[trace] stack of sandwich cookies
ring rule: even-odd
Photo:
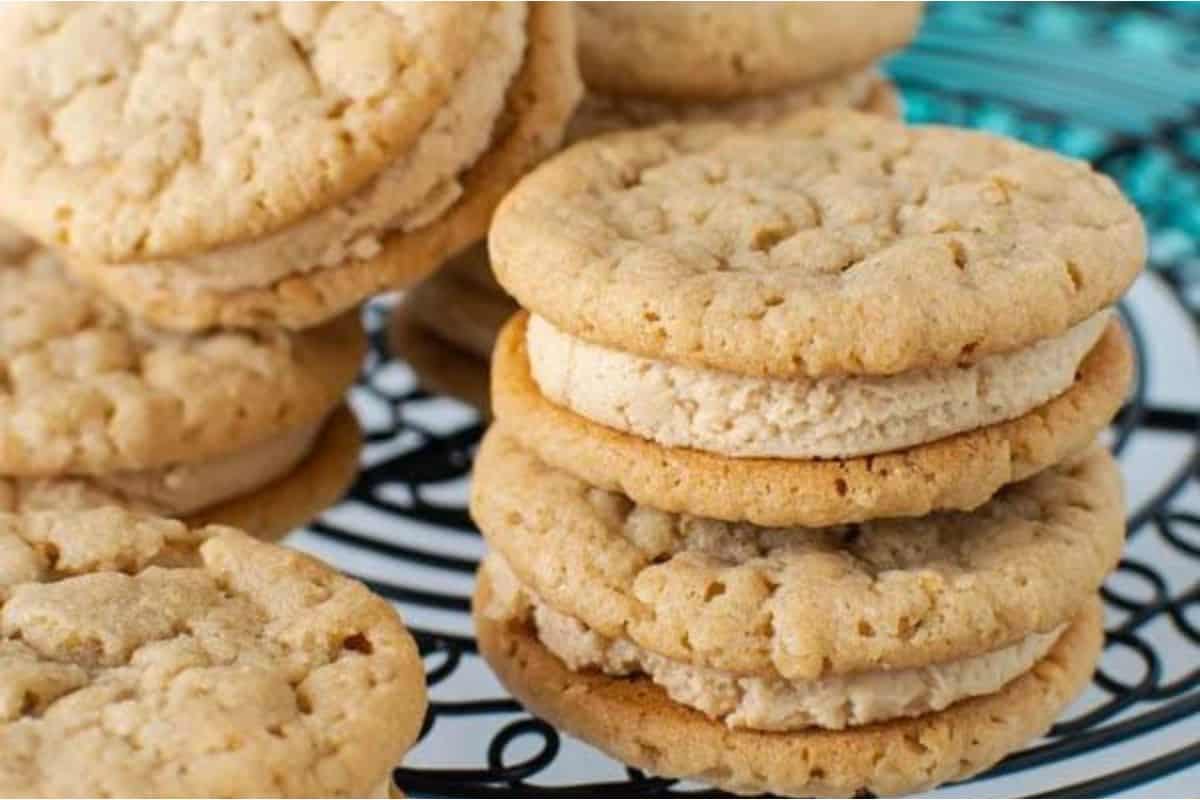
[[[4,682],[0,697],[0,793],[9,796],[389,797],[392,769],[416,739],[426,706],[423,667],[416,645],[391,606],[358,583],[301,554],[255,540],[232,528],[191,529],[179,522],[108,509],[82,512],[0,513],[0,632]]]
[[[557,145],[581,91],[569,8],[543,4],[344,4],[312,6],[179,6],[168,9],[110,4],[82,8],[23,6],[5,11],[0,36],[0,189],[0,211],[44,243],[64,251],[73,270],[142,318],[172,329],[264,326],[311,327],[340,315],[377,291],[416,283],[452,255],[482,238],[495,205],[521,174]],[[85,45],[101,35],[108,44],[104,68],[97,68]]]
[[[492,549],[479,574],[474,610],[480,649],[504,684],[533,712],[626,762],[655,774],[701,780],[735,792],[825,796],[912,793],[983,770],[1046,730],[1089,680],[1104,638],[1096,589],[1118,560],[1124,531],[1119,474],[1108,452],[1097,448],[1007,489],[979,510],[826,528],[764,528],[663,512],[598,489],[544,463],[500,427],[490,430],[478,458],[472,510]]]
[[[772,122],[790,114],[816,107],[855,108],[892,117],[900,116],[895,89],[874,65],[880,58],[908,43],[916,31],[921,15],[921,3],[862,3],[849,8],[830,3],[624,3],[620,4],[576,2],[580,66],[588,92],[567,134],[572,141],[601,133],[668,122],[723,121],[745,123]]]
[[[1110,181],[1085,165],[983,133],[914,127],[851,111],[813,111],[766,129],[696,124],[605,136],[578,144],[529,175],[500,206],[491,234],[490,257],[500,283],[525,309],[502,332],[492,364],[494,424],[477,459],[471,511],[493,550],[481,572],[475,610],[482,652],[506,685],[536,712],[621,759],[658,774],[703,780],[735,791],[816,794],[911,792],[976,773],[1043,732],[1088,680],[1103,640],[1096,589],[1118,560],[1124,530],[1120,481],[1112,458],[1094,443],[1125,397],[1131,375],[1130,349],[1111,309],[1142,267],[1145,235],[1136,213]]]
[[[461,399],[486,414],[490,410],[488,365],[499,331],[518,309],[515,303],[496,283],[487,261],[486,245],[481,243],[448,262],[438,273],[408,292],[392,311],[389,340],[392,355],[402,358],[413,368],[422,384],[431,390]]]
[[[281,536],[338,500],[356,474],[361,437],[353,415],[342,403],[365,353],[365,338],[356,318],[349,314],[306,332],[291,333],[280,329],[187,335],[160,331],[132,318],[110,300],[71,279],[50,252],[13,237],[0,264],[0,470],[0,510],[77,509],[113,504],[193,521],[234,524],[267,538]]]
[[[580,475],[594,485],[667,510],[768,525],[820,525],[977,507],[1007,483],[1031,475],[1088,446],[1118,409],[1129,383],[1132,356],[1110,308],[1141,268],[1145,238],[1140,219],[1111,182],[1082,164],[989,135],[942,128],[915,128],[855,112],[813,111],[761,132],[714,124],[610,135],[572,148],[523,181],[499,210],[489,243],[493,267],[502,285],[531,313],[514,318],[500,338],[493,365],[494,411],[514,434],[549,463]]]

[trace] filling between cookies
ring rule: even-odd
[[[144,471],[133,471],[95,477],[91,481],[102,491],[111,491],[163,513],[174,515],[186,515],[256,490],[291,472],[312,450],[323,423],[316,423],[293,430],[252,447],[213,459]]]
[[[129,276],[154,288],[170,285],[173,290],[208,289],[227,291],[265,286],[291,275],[337,266],[347,260],[371,259],[381,251],[383,237],[394,232],[411,232],[433,223],[458,200],[462,192],[460,177],[486,152],[505,105],[508,87],[521,67],[526,46],[526,7],[522,4],[498,4],[476,54],[456,84],[448,103],[439,111],[411,149],[351,197],[270,235],[182,258],[132,264]]]
[[[619,97],[589,93],[585,96],[569,128],[568,141],[574,141],[607,132],[674,122],[703,122],[720,121],[744,123],[762,123],[774,121],[789,114],[815,107],[864,108],[872,98],[876,88],[883,79],[876,67],[872,67],[782,92],[748,97],[724,103],[672,103],[637,97]]]
[[[1048,653],[1068,626],[1064,625],[1048,633],[1034,633],[1007,647],[964,659],[915,668],[869,671],[806,681],[790,681],[781,677],[743,675],[679,662],[651,652],[630,641],[602,636],[579,619],[554,610],[520,583],[502,557],[492,553],[480,568],[492,590],[492,603],[482,613],[494,619],[531,623],[540,642],[574,671],[594,669],[615,676],[645,676],[664,689],[674,701],[696,709],[730,727],[769,731],[790,731],[814,727],[834,730],[939,711],[967,698],[995,693],[1031,668]]]
[[[733,457],[840,458],[877,454],[921,444],[1019,417],[1069,389],[1081,363],[1103,334],[1112,313],[1105,309],[1055,337],[1014,352],[990,356],[968,366],[914,371],[893,376],[838,376],[815,379],[759,378],[665,362],[596,345],[562,331],[540,316],[530,316],[526,337],[531,373],[541,392],[554,403],[601,424],[671,447],[689,447]]]

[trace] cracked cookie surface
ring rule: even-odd
[[[1111,181],[1085,164],[988,134],[937,127],[911,127],[854,111],[806,112],[770,129],[744,130],[724,125],[673,126],[605,136],[575,145],[528,175],[502,203],[489,236],[489,252],[498,280],[523,306],[584,340],[653,358],[759,376],[891,375],[918,368],[954,366],[1060,334],[1118,298],[1142,268],[1146,243],[1141,219]]]
[[[308,556],[256,541],[231,528],[190,529],[181,523],[109,509],[83,513],[0,514],[0,731],[0,791],[9,796],[362,796],[378,784],[415,738],[425,707],[422,666],[415,644],[388,603]]]
[[[477,457],[470,512],[492,548],[503,555],[520,581],[551,606],[609,637],[625,636],[643,648],[678,661],[735,672],[775,674],[794,680],[882,668],[914,667],[996,651],[1031,633],[1044,633],[1073,619],[1117,562],[1125,534],[1120,477],[1111,455],[1099,448],[1005,490],[977,510],[823,528],[767,528],[662,512],[598,489],[545,464],[508,435],[502,421],[488,431]]]
[[[445,100],[494,10],[485,4],[353,4],[297,5],[278,3],[195,5],[106,3],[87,6],[36,4],[6,7],[0,20],[0,203],[0,208],[41,240],[99,260],[115,262],[177,255],[267,233],[351,194],[382,167],[407,150]]]
[[[53,476],[147,469],[229,453],[264,441],[295,427],[315,423],[337,405],[357,373],[366,340],[356,315],[344,316],[324,326],[300,333],[275,330],[179,335],[156,330],[132,318],[94,290],[71,281],[49,251],[39,249],[0,264],[0,475]]]

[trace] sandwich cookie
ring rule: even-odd
[[[328,321],[377,291],[414,284],[455,253],[483,237],[495,205],[521,174],[554,148],[581,93],[570,9],[547,4],[332,4],[306,7],[279,3],[260,8],[226,5],[152,8],[109,3],[83,8],[28,6],[6,10],[0,24],[0,129],[0,194],[19,198],[0,209],[43,242],[67,251],[72,269],[134,312],[162,327],[185,330],[277,324],[299,329]],[[104,58],[63,58],[99,36],[107,43]]]
[[[490,415],[489,362],[499,331],[518,309],[514,301],[496,284],[487,261],[485,245],[480,244],[451,261],[439,272],[407,293],[391,313],[389,342],[392,354],[405,360],[413,369],[423,386],[435,392],[449,395],[468,403],[486,415]]]
[[[866,3],[848,8],[826,3],[765,4],[680,3],[577,3],[580,64],[588,92],[570,126],[567,139],[574,141],[610,131],[674,122],[726,121],[743,124],[768,123],[813,107],[853,108],[893,117],[901,116],[897,91],[874,65],[880,58],[910,42],[922,15],[920,3]]]
[[[649,506],[735,521],[814,526],[979,506],[1004,484],[1027,477],[1088,445],[1119,408],[1132,373],[1129,347],[1110,309],[1141,269],[1146,241],[1140,218],[1111,182],[1086,165],[987,134],[934,127],[915,128],[849,111],[813,111],[767,129],[747,130],[725,125],[674,126],[602,137],[572,147],[524,180],[498,209],[489,249],[497,279],[531,315],[517,318],[501,337],[493,367],[494,409],[518,438],[552,464]]]
[[[1044,731],[1087,682],[1103,641],[1096,590],[1119,558],[1124,532],[1119,473],[1110,455],[1099,446],[1000,493],[978,510],[825,528],[763,528],[664,512],[594,488],[542,461],[507,434],[502,421],[487,433],[477,462],[471,512],[492,549],[481,570],[475,608],[481,651],[508,688],[534,712],[631,764],[658,774],[701,780],[734,791],[808,795],[891,794],[917,791],[978,772]]]
[[[353,415],[342,403],[365,353],[365,337],[355,314],[296,334],[279,329],[190,335],[162,332],[134,319],[96,291],[73,281],[48,251],[30,246],[22,253],[9,252],[0,269],[0,510],[73,509],[115,504],[168,516],[238,524],[258,535],[273,539],[304,523],[338,499],[356,474],[361,437]]]
[[[79,512],[0,514],[0,792],[7,796],[389,797],[391,772],[416,738],[427,706],[423,666],[414,641],[390,604],[314,559],[224,527],[190,528],[183,523],[113,508]]]

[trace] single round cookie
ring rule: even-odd
[[[785,733],[733,730],[669,699],[663,689],[644,678],[614,678],[598,672],[573,673],[544,647],[528,627],[491,620],[480,611],[489,603],[490,586],[481,579],[474,600],[475,625],[480,651],[506,688],[534,714],[620,760],[655,775],[692,779],[744,795],[768,792],[791,796],[890,796],[924,791],[942,783],[975,775],[1048,730],[1058,715],[1086,687],[1104,642],[1100,604],[1092,598],[1045,658],[995,694],[965,700],[933,714],[839,731],[815,730]]]
[[[499,207],[488,239],[492,266],[500,283],[522,306],[581,339],[654,359],[754,376],[892,375],[916,369],[959,366],[1056,336],[1115,302],[1143,267],[1146,240],[1141,220],[1111,180],[1079,162],[989,134],[941,127],[914,127],[851,111],[816,110],[767,128],[744,129],[720,124],[672,126],[600,137],[573,146],[524,178]]]
[[[399,225],[393,220],[366,228],[331,252],[324,230],[304,232],[304,254],[297,255],[299,225],[281,232],[270,242],[255,242],[262,252],[251,258],[245,251],[208,253],[188,259],[126,264],[100,263],[87,259],[71,260],[73,270],[141,316],[169,329],[194,330],[215,326],[244,327],[276,323],[291,328],[306,328],[331,317],[379,291],[415,285],[456,254],[484,237],[496,204],[524,173],[559,145],[567,122],[583,91],[574,59],[574,35],[569,8],[553,4],[530,4],[522,34],[527,43],[518,69],[502,98],[504,105],[491,128],[463,124],[461,119],[478,105],[465,96],[447,124],[462,128],[461,135],[441,135],[436,141],[452,147],[466,135],[491,130],[491,137],[474,162],[430,189],[431,194]],[[369,208],[389,189],[377,181],[358,203]],[[480,59],[476,65],[481,82],[492,80],[497,66],[489,59]],[[516,4],[493,4],[508,16],[524,10]],[[330,227],[335,230],[346,215],[334,209]],[[260,273],[247,282],[248,264]],[[414,169],[427,161],[413,156]]]
[[[887,517],[913,517],[940,510],[970,510],[984,503],[1005,485],[1024,479],[1086,448],[1109,423],[1125,397],[1133,372],[1132,352],[1119,324],[1114,321],[1082,363],[1075,383],[1056,398],[1015,419],[896,452],[835,460],[798,460],[767,458],[733,458],[688,448],[666,447],[591,421],[546,400],[530,375],[525,333],[528,315],[516,316],[501,333],[492,364],[492,401],[495,415],[513,436],[547,462],[603,489],[622,492],[638,502],[664,510],[764,525],[824,526]]]
[[[0,210],[41,240],[100,261],[116,262],[178,256],[270,233],[352,194],[383,168],[410,149],[447,100],[457,78],[473,58],[496,7],[434,4],[293,6],[289,4],[152,7],[109,3],[78,7],[42,4],[5,7],[0,25]]]
[[[191,529],[179,522],[106,508],[100,511],[0,514],[0,620],[5,678],[0,697],[0,793],[11,796],[367,796],[387,786],[393,768],[415,740],[427,705],[422,663],[415,643],[388,602],[309,556],[255,540],[232,528]]]
[[[192,527],[215,524],[237,527],[261,539],[276,540],[305,524],[339,500],[357,476],[362,439],[361,432],[352,412],[345,405],[334,412],[322,428],[311,449],[298,464],[281,476],[245,493],[207,505],[186,515],[185,521]],[[0,476],[0,512],[89,510],[109,506],[165,516],[178,516],[178,510],[169,504],[97,478],[79,477],[49,478],[8,478]]]
[[[416,321],[406,303],[402,302],[392,309],[389,320],[388,343],[390,355],[406,362],[414,372],[420,385],[433,393],[447,395],[467,403],[487,418],[491,418],[491,410],[488,361],[455,347]]]
[[[367,344],[356,314],[348,314],[321,327],[297,334],[273,328],[254,332],[221,331],[192,336],[161,332],[127,315],[113,302],[68,278],[47,250],[35,250],[0,265],[0,406],[0,476],[56,477],[152,470],[244,455],[258,447],[258,471],[265,470],[263,458],[278,467],[289,467],[301,458],[326,416],[337,407],[357,373]]]
[[[511,437],[502,420],[488,431],[476,459],[470,513],[492,549],[503,556],[517,578],[549,606],[609,638],[621,638],[674,661],[731,672],[807,680],[870,670],[918,667],[990,653],[1069,622],[1117,563],[1124,538],[1121,479],[1113,458],[1098,445],[1072,460],[1008,488],[977,510],[820,528],[768,528],[664,512],[597,488],[546,464]]]
[[[921,3],[866,3],[844,6],[831,3],[749,3],[737,5],[701,2],[616,4],[589,2],[576,4],[580,67],[589,90],[611,95],[703,101],[782,91],[860,68],[906,44],[914,34],[921,17]]]

